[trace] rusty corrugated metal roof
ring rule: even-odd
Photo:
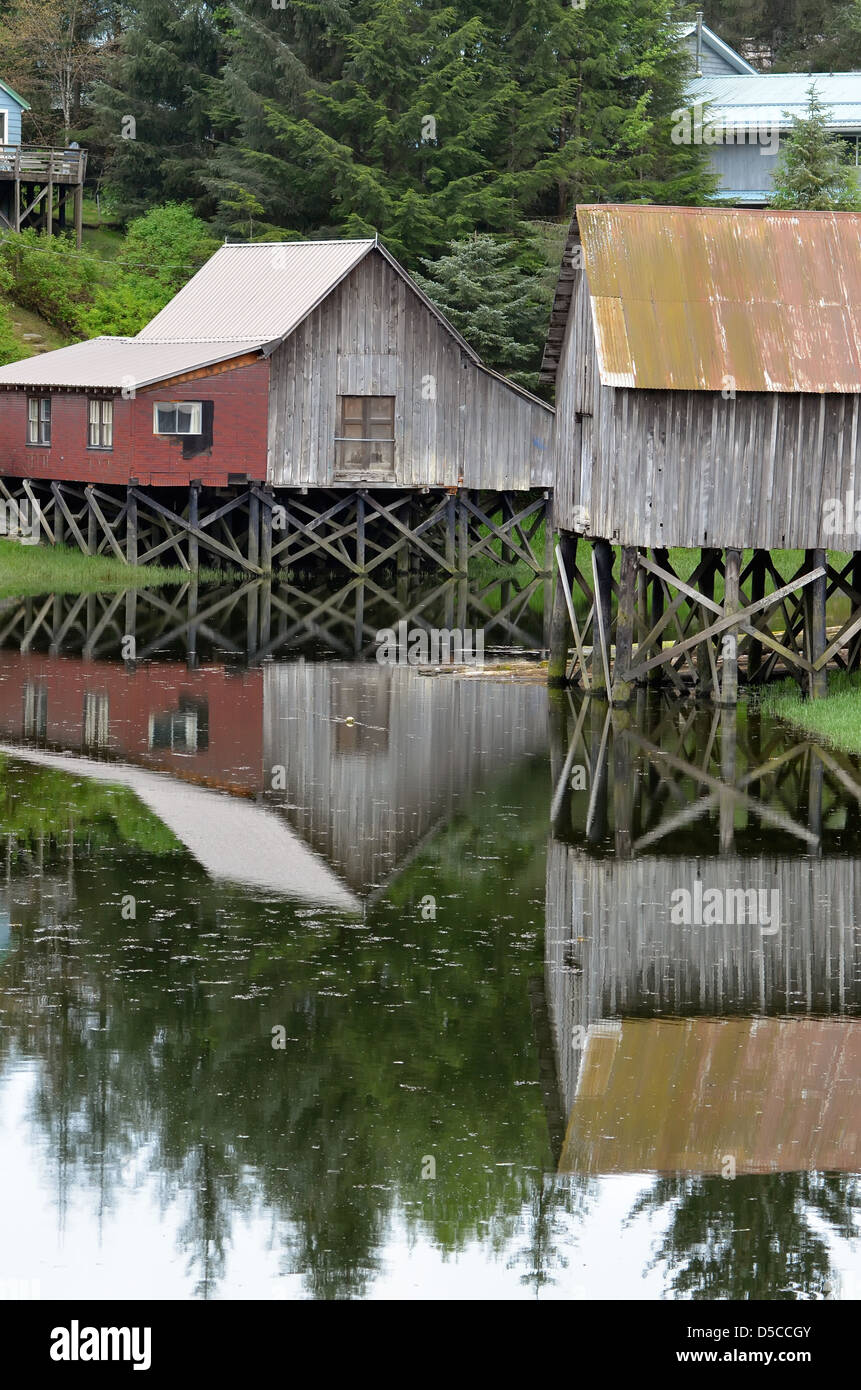
[[[861,1022],[848,1018],[735,1018],[604,1020],[590,1026],[558,1171],[595,1174],[656,1172],[721,1173],[725,1155],[734,1155],[737,1173],[820,1170],[850,1172],[857,1171],[861,1123]]]
[[[624,205],[579,206],[577,214],[603,384],[654,389],[720,391],[730,385],[737,391],[861,393],[861,214]]]

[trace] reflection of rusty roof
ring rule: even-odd
[[[580,206],[578,216],[603,385],[659,389],[719,391],[731,383],[737,391],[861,393],[861,214],[706,208],[631,206]]]
[[[681,1020],[626,1019],[623,1023],[595,1024],[588,1030],[577,1090],[560,1162],[560,1171],[585,1173],[660,1172],[720,1173],[731,1155],[737,1173],[811,1170],[858,1171],[861,1142],[861,1022],[846,1019],[770,1018],[716,1020],[698,1018]]]

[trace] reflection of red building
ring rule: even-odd
[[[118,759],[174,773],[189,781],[256,794],[262,787],[263,731],[263,671],[232,672],[220,666],[187,671],[173,663],[151,663],[130,671],[120,664],[95,663],[72,657],[0,652],[0,736],[10,742],[29,740],[50,747]]]

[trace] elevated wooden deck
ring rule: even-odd
[[[73,186],[83,183],[86,173],[87,151],[80,149],[50,149],[44,147],[0,144],[0,181],[19,180],[23,182],[60,184]]]

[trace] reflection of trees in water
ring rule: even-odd
[[[404,1220],[409,1240],[423,1233],[449,1253],[475,1238],[501,1251],[519,1225],[534,1185],[522,1166],[540,1176],[550,1163],[526,984],[540,963],[546,813],[544,768],[538,767],[481,799],[481,824],[463,818],[431,844],[362,923],[216,889],[186,856],[147,854],[120,841],[72,865],[73,904],[63,925],[45,931],[37,898],[19,913],[18,948],[0,970],[0,1059],[11,1047],[39,1062],[33,1115],[47,1136],[60,1195],[86,1183],[96,1194],[104,1217],[125,1184],[156,1175],[162,1211],[176,1203],[182,1212],[178,1235],[202,1297],[218,1288],[235,1218],[268,1210],[284,1273],[300,1274],[314,1297],[360,1296],[374,1276],[391,1223]],[[437,922],[423,922],[418,903],[430,891],[438,901]],[[138,919],[122,920],[122,898],[134,892]],[[272,1050],[271,1028],[286,1026],[286,1050]],[[436,1158],[436,1180],[421,1180],[423,1156]]]
[[[834,1286],[827,1237],[816,1225],[823,1222],[834,1234],[850,1240],[859,1234],[858,1206],[861,1184],[855,1176],[795,1172],[723,1177],[661,1177],[634,1205],[628,1222],[642,1216],[669,1216],[669,1226],[660,1240],[650,1268],[664,1265],[668,1281],[667,1294],[678,1298],[746,1300],[787,1300],[832,1297],[840,1292]]]

